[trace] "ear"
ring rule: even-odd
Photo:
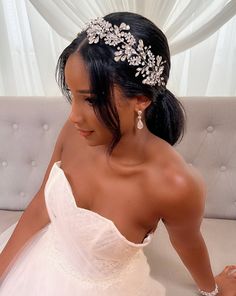
[[[151,100],[148,97],[144,96],[137,96],[135,99],[134,109],[137,113],[139,110],[143,111],[151,104]]]

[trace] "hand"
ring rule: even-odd
[[[236,296],[236,265],[228,265],[230,266],[226,266],[222,272],[215,277],[215,279],[220,291],[219,296]]]

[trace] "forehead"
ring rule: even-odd
[[[89,72],[86,65],[83,60],[81,56],[78,52],[77,52],[70,55],[66,63],[65,68],[64,75],[65,73],[65,81],[68,87],[72,90],[90,90],[90,81]],[[124,97],[120,87],[116,84],[114,84],[113,87],[113,95],[115,100],[119,100]]]
[[[72,88],[77,87],[81,88],[82,89],[90,89],[90,84],[89,73],[85,63],[79,53],[74,53],[69,56],[69,57],[66,63],[64,72],[65,76],[65,81],[68,86]]]

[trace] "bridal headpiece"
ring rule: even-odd
[[[158,55],[155,57],[151,50],[150,51],[151,46],[148,47],[144,45],[143,40],[139,38],[138,43],[133,35],[129,32],[130,26],[122,22],[119,27],[115,25],[114,26],[103,18],[99,17],[95,19],[89,22],[84,30],[86,31],[89,44],[98,43],[100,39],[104,39],[105,44],[116,47],[117,51],[115,53],[114,59],[116,62],[123,61],[127,60],[128,64],[133,66],[137,66],[135,77],[139,76],[141,74],[143,77],[142,83],[154,86],[158,83],[158,86],[165,86],[164,78],[162,76],[164,69],[163,63],[167,62],[162,60],[162,56]]]

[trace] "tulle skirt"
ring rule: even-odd
[[[64,296],[72,295],[81,296],[135,296],[165,296],[165,288],[158,282],[149,277],[147,279],[142,286],[139,287],[139,283],[134,277],[119,283],[96,282],[92,279],[84,281],[77,277],[60,266],[51,246],[50,232],[49,230],[50,226],[48,225],[37,233],[26,245],[10,265],[8,269],[2,278],[0,284],[0,296],[7,296]],[[2,250],[10,237],[16,225],[15,223],[0,236],[0,250]]]

